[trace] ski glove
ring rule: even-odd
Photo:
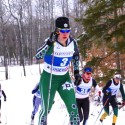
[[[106,95],[109,96],[111,96],[111,89],[109,87],[106,91]]]
[[[6,101],[6,98],[4,98],[4,101]]]
[[[98,100],[96,100],[100,103],[102,98],[101,95],[101,91],[99,91],[98,94]]]
[[[36,93],[38,90],[39,89],[39,85],[38,85],[32,90],[32,94]]]
[[[111,96],[111,92],[106,92],[107,97],[108,96]]]
[[[100,92],[99,90],[98,95],[101,96],[101,91]]]
[[[123,100],[122,105],[125,105],[125,100]]]
[[[52,46],[53,44],[57,39],[58,34],[54,31],[55,32],[52,32],[48,40],[47,41],[47,45]]]
[[[34,89],[33,91],[32,89],[32,94],[36,93],[38,89]]]
[[[101,102],[101,98],[103,97],[99,96],[98,95],[98,100],[97,100],[99,104]]]
[[[81,78],[80,74],[76,74],[75,76],[75,80],[74,85],[78,86],[79,85],[81,84]]]

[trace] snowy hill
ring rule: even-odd
[[[1,110],[2,116],[2,121],[3,123],[7,122],[7,125],[24,125],[28,124],[25,122],[30,122],[30,120],[32,109],[32,99],[33,95],[31,93],[32,90],[35,85],[39,80],[40,77],[39,72],[39,67],[38,65],[35,65],[31,66],[27,66],[26,69],[27,76],[25,77],[23,77],[22,67],[9,67],[9,75],[10,79],[9,80],[5,80],[3,76],[3,72],[0,72],[1,73],[0,76],[0,82],[2,85],[2,87],[5,92],[7,96],[7,102],[4,102],[2,99],[2,112]],[[51,111],[48,116],[48,125],[68,125],[69,120],[67,112],[64,104],[57,93],[55,98],[55,102],[53,106]],[[90,113],[89,121],[88,125],[94,125],[95,120],[97,119],[98,115],[102,108],[102,105],[100,106],[95,105],[94,102],[91,102],[91,109]],[[125,111],[122,110],[124,109],[120,109],[119,112],[119,116],[116,125],[124,125],[125,123]],[[104,125],[111,125],[112,121],[112,113],[111,115],[107,117],[104,121]],[[39,114],[38,112],[35,118],[35,125],[38,125],[38,114]],[[3,68],[0,68],[0,71],[3,71]],[[99,125],[98,121],[97,120],[96,125]],[[94,116],[90,114],[93,113],[95,115]],[[41,68],[42,70],[42,66],[41,64]]]

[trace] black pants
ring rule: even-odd
[[[80,123],[83,119],[84,116],[84,118],[83,125],[85,125],[86,122],[89,116],[89,97],[82,99],[77,99],[79,98],[76,99],[77,103],[78,111],[80,119]]]
[[[114,96],[110,96],[110,97],[106,95],[103,96],[103,105],[104,105],[104,110],[107,112],[107,114],[109,114],[109,105],[111,105],[113,109],[114,112],[114,115],[116,115],[117,116],[118,115],[118,105],[117,105],[116,96],[114,95]],[[107,99],[109,100],[107,101]],[[109,99],[108,98],[109,98]]]

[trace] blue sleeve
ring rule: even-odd
[[[113,81],[109,80],[104,87],[102,91],[104,92],[102,93],[106,93],[107,91],[111,92],[111,89],[109,88],[112,82]]]

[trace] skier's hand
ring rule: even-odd
[[[125,100],[123,100],[122,105],[125,105]]]
[[[48,40],[47,41],[47,45],[52,46],[53,44],[57,39],[58,34],[57,34],[55,30],[54,32],[52,32]]]
[[[121,102],[117,102],[117,105],[122,105],[122,103]]]
[[[107,89],[105,94],[108,96],[111,96],[112,92],[111,94],[111,89],[109,88]]]
[[[33,89],[32,91],[32,95],[33,94],[37,92],[37,89]]]
[[[6,101],[6,98],[4,98],[4,101]]]
[[[75,80],[74,85],[78,86],[79,85],[81,84],[81,78],[80,74],[76,74],[75,76]]]
[[[106,92],[107,97],[108,96],[111,96],[111,92]]]
[[[98,91],[98,95],[101,96],[101,91]]]
[[[99,96],[98,95],[98,100],[97,100],[99,104],[101,102],[101,98],[103,97]]]

